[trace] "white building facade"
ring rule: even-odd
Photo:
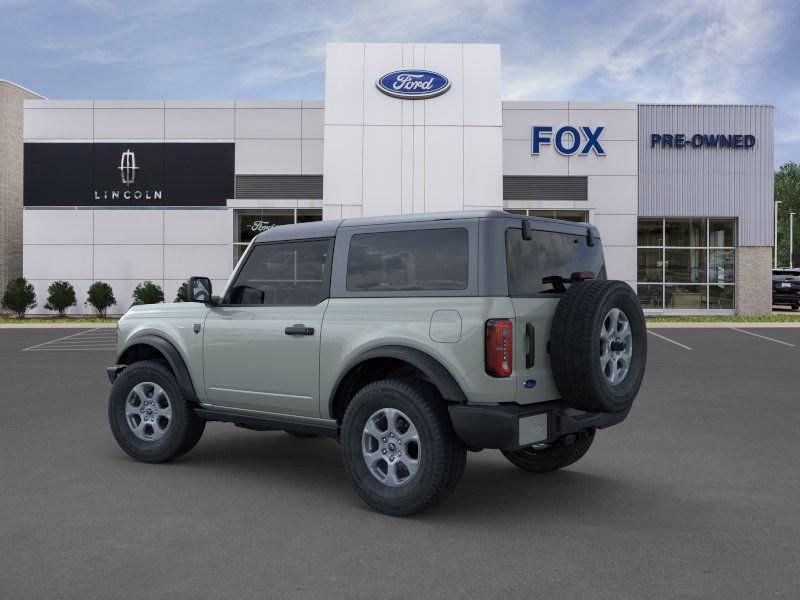
[[[656,312],[767,312],[770,307],[770,261],[772,226],[772,108],[768,106],[663,106],[628,103],[501,101],[501,47],[481,44],[328,44],[324,101],[262,102],[158,102],[26,100],[24,107],[24,165],[23,272],[36,288],[41,313],[48,284],[57,279],[71,280],[81,300],[93,280],[111,283],[119,304],[111,312],[123,313],[131,303],[131,290],[146,279],[161,285],[169,302],[189,275],[204,274],[221,286],[249,240],[265,227],[308,220],[489,208],[596,223],[601,230],[609,276],[636,287],[646,310]],[[75,313],[89,311],[80,301]]]

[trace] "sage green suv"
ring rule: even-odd
[[[338,439],[347,476],[362,499],[376,510],[393,515],[409,515],[441,501],[453,491],[464,470],[467,450],[498,449],[516,466],[536,474],[573,464],[588,451],[597,430],[617,424],[626,417],[643,379],[646,359],[646,326],[637,297],[628,284],[607,280],[600,234],[593,225],[517,216],[496,210],[316,222],[276,227],[258,235],[248,247],[219,297],[213,294],[209,278],[191,277],[188,303],[133,306],[119,322],[117,364],[107,370],[113,384],[108,405],[111,430],[125,453],[142,462],[163,462],[188,452],[199,441],[207,421],[221,421],[256,430],[283,430],[300,437],[323,435]]]

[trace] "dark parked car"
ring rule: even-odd
[[[772,277],[772,299],[773,305],[786,305],[791,306],[792,310],[798,310],[800,307],[800,270],[796,269],[774,269]]]

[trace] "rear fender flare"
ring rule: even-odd
[[[328,415],[332,416],[334,412],[334,405],[337,394],[342,383],[349,373],[360,364],[371,359],[380,358],[392,358],[402,360],[421,370],[437,389],[446,402],[457,403],[466,403],[467,399],[459,384],[447,369],[436,359],[423,351],[404,346],[392,345],[378,347],[365,351],[349,361],[341,371],[331,391],[328,401]]]

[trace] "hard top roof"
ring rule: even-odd
[[[494,209],[484,209],[433,213],[420,213],[401,215],[394,215],[311,222],[277,226],[258,234],[254,239],[254,243],[330,237],[335,236],[337,230],[341,227],[345,228],[372,225],[385,225],[403,223],[422,223],[451,220],[500,219],[519,220],[526,218],[531,222],[568,224],[566,222],[542,217],[528,217]],[[593,225],[581,223],[569,223],[577,227],[590,227],[596,229]]]

